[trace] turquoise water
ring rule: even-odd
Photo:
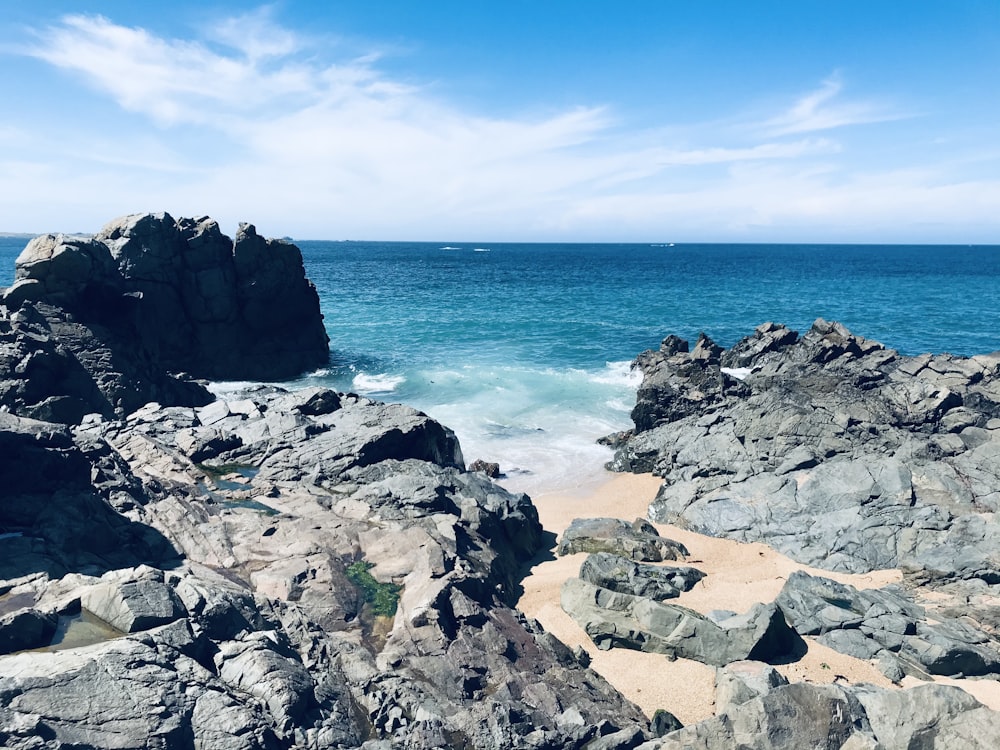
[[[768,319],[805,331],[817,316],[840,321],[854,331],[911,355],[925,351],[970,354],[1000,349],[1000,246],[661,245],[321,242],[301,241],[307,272],[318,288],[333,353],[329,366],[296,384],[318,383],[416,406],[457,430],[468,461],[479,457],[500,462],[510,488],[538,492],[595,481],[609,452],[593,443],[598,436],[627,427],[637,381],[627,364],[642,350],[654,347],[670,332],[693,340],[702,330],[727,347]],[[0,285],[24,242],[0,242]]]

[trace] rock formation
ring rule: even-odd
[[[248,362],[275,362],[285,377],[327,356],[319,316],[300,321],[294,311],[316,306],[295,247],[266,242],[244,227],[233,245],[208,220],[178,222],[162,214],[112,222],[92,242],[47,237],[34,241],[19,259],[18,282],[4,293],[0,307],[0,364],[3,368],[0,438],[0,746],[11,748],[229,748],[552,747],[629,748],[651,737],[648,720],[564,645],[514,609],[524,562],[542,550],[544,536],[529,498],[505,492],[481,472],[467,472],[455,434],[417,411],[318,388],[292,391],[261,385],[228,400],[214,400],[202,387],[166,374],[170,369],[244,379],[269,375]]]
[[[3,302],[13,312],[25,302],[41,302],[60,308],[78,324],[105,329],[103,339],[112,334],[117,351],[126,351],[129,341],[160,369],[206,379],[286,380],[328,362],[328,340],[323,325],[316,290],[305,276],[300,251],[291,243],[259,237],[252,225],[242,223],[234,241],[222,234],[217,223],[207,217],[174,220],[168,213],[130,215],[108,223],[92,240],[82,240],[47,234],[31,241],[16,261],[15,284],[4,293]]]
[[[325,361],[327,349],[315,297],[294,246],[262,240],[246,226],[232,243],[207,219],[177,221],[161,214],[121,218],[87,241],[47,236],[34,241],[18,261],[17,282],[0,296],[0,745],[17,750],[76,748],[245,750],[291,748],[566,748],[626,750],[637,747],[967,747],[1000,731],[995,715],[958,690],[935,687],[901,693],[864,687],[789,685],[749,658],[772,659],[804,631],[872,650],[898,670],[993,672],[994,639],[955,625],[960,611],[986,621],[993,611],[987,599],[944,600],[933,608],[904,591],[856,592],[813,578],[792,579],[777,602],[706,618],[667,602],[702,577],[694,567],[651,567],[640,560],[682,559],[687,551],[643,521],[584,520],[564,539],[560,552],[592,551],[577,581],[568,586],[563,601],[596,640],[719,664],[718,716],[686,729],[664,712],[649,720],[589,668],[585,651],[572,651],[514,608],[525,564],[547,545],[530,498],[505,492],[482,471],[466,471],[456,435],[417,410],[318,388],[255,387],[218,401],[196,383],[169,373],[245,379],[284,378]],[[830,326],[808,343],[830,363],[846,351],[866,364],[846,385],[808,370],[812,386],[778,386],[801,409],[784,434],[760,427],[754,463],[724,472],[712,428],[725,432],[727,404],[754,400],[757,373],[740,382],[724,372],[720,350],[705,340],[688,356],[679,340],[643,360],[652,377],[636,413],[644,428],[618,454],[619,467],[655,467],[667,478],[707,481],[685,495],[695,499],[763,473],[792,481],[835,460],[873,462],[848,440],[830,443],[810,425],[806,401],[841,389],[850,396],[842,429],[869,446],[903,445],[891,459],[936,465],[902,431],[927,437],[967,481],[968,494],[947,504],[944,474],[879,470],[864,489],[869,505],[902,504],[903,477],[928,496],[910,503],[917,530],[893,532],[892,556],[913,553],[915,579],[991,587],[992,566],[975,547],[949,568],[922,535],[957,544],[959,523],[973,535],[992,511],[986,486],[992,436],[990,360],[962,387],[907,386],[903,426],[871,431],[885,417],[868,398],[913,364]],[[730,353],[725,367],[757,367],[777,384],[789,334],[772,327]],[[940,357],[921,365],[951,384],[967,362]],[[674,444],[715,456],[688,464]],[[853,546],[831,564],[854,566]]]
[[[908,357],[850,333],[841,325],[818,320],[804,336],[769,322],[726,351],[702,334],[694,349],[676,336],[666,337],[659,351],[642,353],[634,363],[644,373],[633,415],[636,430],[612,439],[618,447],[610,469],[654,472],[665,480],[649,511],[652,519],[735,540],[764,542],[804,564],[855,574],[899,566],[904,572],[903,585],[865,591],[800,572],[790,577],[774,605],[797,634],[814,639],[840,652],[874,662],[894,682],[908,675],[927,680],[936,675],[996,679],[1000,670],[1000,590],[1000,543],[997,488],[1000,472],[1000,353],[966,358],[943,355]],[[808,746],[804,734],[788,745],[766,728],[783,701],[805,702],[798,723],[814,723],[840,743],[857,734],[871,712],[889,712],[882,701],[910,701],[911,697],[871,699],[871,693],[838,687],[821,694],[805,686],[789,686],[771,708],[767,698],[729,716],[722,712],[712,726],[685,730],[656,747],[725,747],[742,741],[739,734],[751,727],[767,736],[749,747]],[[941,725],[886,740],[873,718],[858,746],[907,747],[910,740],[936,747],[959,747],[970,736],[960,721],[941,718]],[[846,723],[824,728],[822,719],[835,702]],[[601,632],[601,612],[584,613],[588,631]],[[984,716],[991,728],[996,717],[972,702],[969,716]],[[930,716],[939,695],[927,689]],[[650,636],[640,632],[637,648]]]
[[[1000,353],[966,358],[947,355],[906,357],[819,319],[804,336],[768,323],[727,351],[703,337],[690,353],[685,342],[669,336],[659,352],[647,352],[636,361],[644,375],[633,416],[637,429],[617,450],[612,469],[650,471],[665,478],[664,485],[650,510],[651,517],[706,533],[746,541],[763,541],[802,563],[852,573],[901,566],[915,579],[979,581],[991,585],[1000,581],[1000,526],[995,519],[1000,506]]]
[[[940,750],[968,750],[994,747],[1000,732],[1000,714],[985,708],[962,689],[931,684],[906,691],[893,691],[864,686],[789,684],[772,668],[759,662],[745,661],[717,670],[716,717],[638,746],[640,750],[728,750],[735,748],[767,750],[798,750],[802,748],[909,750],[916,748],[936,748]]]

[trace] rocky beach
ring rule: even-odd
[[[317,386],[250,385],[215,396],[208,380],[282,381],[325,364],[330,356],[319,300],[295,244],[261,238],[250,224],[229,239],[214,221],[145,214],[118,218],[88,240],[47,234],[28,243],[0,304],[0,745],[16,749],[57,748],[485,748],[988,748],[1000,739],[1000,533],[1000,356],[903,355],[822,319],[803,334],[768,322],[731,347],[669,336],[634,362],[641,376],[631,431],[610,436],[613,476],[600,488],[527,497],[470,468],[453,431],[416,409]]]

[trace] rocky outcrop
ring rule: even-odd
[[[45,234],[31,241],[16,261],[15,283],[0,298],[9,315],[23,307],[37,310],[50,330],[28,332],[35,337],[51,335],[62,356],[76,359],[120,417],[149,401],[200,406],[210,400],[192,393],[170,393],[166,372],[183,373],[201,379],[285,380],[327,363],[329,352],[316,290],[305,276],[300,251],[293,244],[259,237],[252,225],[242,224],[234,241],[222,234],[216,222],[208,218],[175,220],[163,213],[130,215],[108,223],[92,240]],[[52,382],[54,396],[74,395],[84,386],[73,383],[74,368],[54,362],[50,353],[45,364],[66,382]],[[107,416],[108,408],[90,396],[90,410]],[[28,366],[10,356],[13,371]],[[122,389],[133,389],[138,397],[129,399]],[[31,366],[40,371],[45,368],[41,360]],[[0,335],[7,330],[0,320]]]
[[[931,614],[898,586],[873,590],[863,590],[797,571],[790,576],[776,601],[791,626],[801,635],[815,636],[816,640],[842,653],[866,660],[876,660],[884,673],[896,682],[908,673],[926,680],[929,675],[997,677],[1000,672],[1000,642],[964,617],[949,617],[937,611]]]
[[[173,544],[125,566],[99,565],[36,569],[0,584],[0,612],[33,611],[74,631],[77,614],[101,617],[116,628],[72,648],[0,656],[0,737],[6,747],[29,748],[41,736],[54,747],[75,746],[149,748],[187,743],[206,748],[361,747],[632,747],[650,737],[648,721],[571,651],[514,609],[523,562],[537,553],[544,539],[529,498],[507,493],[478,472],[464,472],[459,445],[451,432],[414,410],[317,389],[292,392],[262,387],[201,408],[147,406],[122,421],[91,421],[77,429],[46,425],[67,452],[80,442],[82,458],[112,456],[118,476],[101,506],[128,528],[144,528]],[[37,520],[24,516],[18,528],[34,537]],[[101,545],[97,535],[80,540],[84,546]],[[98,464],[81,462],[89,477]],[[175,547],[184,559],[166,559]]]
[[[988,710],[961,689],[931,684],[903,691],[886,690],[868,686],[790,684],[765,664],[745,661],[717,670],[716,717],[640,745],[641,750],[727,750],[738,747],[748,750],[797,750],[801,748],[865,748],[889,750],[911,750],[915,748],[968,749],[993,747],[1000,732],[1000,713]]]
[[[803,563],[850,573],[900,565],[919,580],[978,579],[989,584],[1000,582],[1000,526],[995,521],[1000,473],[1000,354],[962,358],[948,355],[905,357],[877,343],[855,336],[838,324],[818,320],[804,336],[768,323],[727,351],[703,338],[693,353],[671,336],[659,352],[644,353],[636,362],[645,375],[634,434],[618,448],[612,467],[621,470],[651,471],[664,477],[664,485],[650,510],[651,517],[706,533],[746,541],[763,541]]]

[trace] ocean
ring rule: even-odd
[[[479,458],[500,463],[508,489],[534,494],[585,487],[600,480],[611,451],[595,443],[600,436],[632,426],[629,417],[639,379],[629,366],[635,356],[672,333],[694,341],[701,331],[728,347],[764,321],[776,321],[805,332],[816,317],[840,321],[854,332],[911,355],[927,351],[968,355],[1000,349],[1000,246],[689,244],[532,244],[437,242],[299,241],[308,274],[319,292],[332,352],[329,365],[293,383],[293,387],[318,384],[417,407],[457,431],[467,462]],[[23,238],[0,238],[0,285],[11,284],[14,259],[26,242]]]

